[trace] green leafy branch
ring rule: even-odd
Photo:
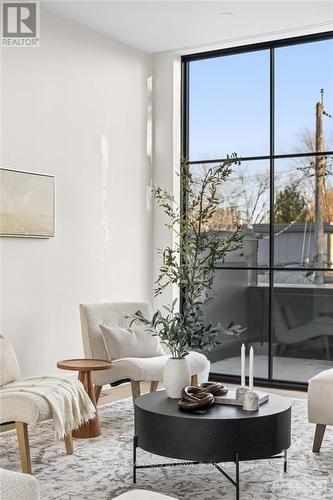
[[[162,252],[162,263],[155,285],[155,296],[160,295],[169,285],[177,285],[183,292],[183,308],[181,313],[176,311],[176,301],[170,308],[166,307],[167,315],[157,311],[151,320],[145,319],[139,310],[132,318],[147,325],[160,336],[161,340],[169,349],[173,357],[183,357],[192,349],[212,350],[219,342],[218,335],[222,331],[227,334],[240,334],[244,329],[232,323],[224,331],[221,325],[207,324],[204,317],[204,307],[208,301],[214,278],[216,265],[223,262],[228,252],[240,247],[243,238],[237,225],[231,235],[222,237],[210,229],[209,222],[219,207],[220,202],[219,189],[231,174],[231,165],[240,163],[235,153],[218,165],[208,169],[201,179],[196,178],[192,172],[188,161],[182,160],[180,174],[183,202],[180,206],[173,196],[159,186],[153,187],[153,196],[168,218],[167,227],[177,235],[177,242],[174,247],[167,246]]]

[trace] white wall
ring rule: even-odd
[[[154,146],[153,151],[154,157],[153,183],[164,188],[178,200],[180,195],[180,180],[178,175],[180,158],[180,123],[181,85],[181,59],[179,55],[167,55],[155,56],[154,65]],[[171,221],[164,216],[162,209],[158,208],[155,202],[153,211],[154,229],[154,280],[158,277],[160,265],[163,259],[157,250],[175,246],[175,235],[164,225]],[[155,298],[154,303],[155,308],[161,308],[163,304],[171,304],[174,298],[178,297],[179,293],[176,287],[168,287],[164,293]]]
[[[152,74],[152,58],[41,9],[41,46],[37,49],[9,48],[3,50],[2,79],[2,165],[9,168],[56,174],[56,238],[49,239],[2,238],[2,319],[1,332],[13,342],[24,375],[54,371],[57,359],[81,356],[82,352],[78,307],[79,303],[119,300],[152,299],[152,216],[149,194],[151,179],[151,158],[147,152],[147,133],[152,125],[146,121],[151,115],[151,97],[146,85]]]

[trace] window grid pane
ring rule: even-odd
[[[291,365],[299,363],[307,349],[306,359],[313,359],[316,373],[324,363],[333,364],[333,334],[328,336],[327,331],[333,332],[333,273],[328,270],[333,268],[333,188],[332,178],[333,137],[328,137],[329,127],[324,123],[324,138],[319,149],[326,154],[314,153],[315,130],[297,130],[310,123],[282,112],[288,97],[285,85],[281,83],[283,65],[289,65],[288,79],[297,87],[290,63],[293,54],[303,54],[306,61],[307,48],[316,51],[316,62],[321,55],[324,59],[326,47],[333,47],[333,39],[306,44],[274,48],[274,41],[271,52],[276,64],[270,66],[274,103],[270,108],[273,118],[262,132],[264,137],[271,137],[270,154],[263,151],[260,157],[252,147],[244,149],[241,136],[237,142],[227,141],[223,144],[239,144],[238,155],[242,157],[241,171],[236,169],[222,188],[218,213],[212,223],[212,230],[228,234],[232,220],[242,224],[244,239],[243,248],[230,254],[217,268],[214,286],[218,293],[207,310],[207,318],[211,321],[217,313],[219,320],[227,319],[240,321],[240,314],[247,331],[244,340],[256,346],[257,362],[257,377],[302,384],[308,382],[306,372],[292,373]],[[190,163],[194,172],[209,167],[221,157],[231,152],[225,147],[215,151],[215,159],[211,149],[207,148],[207,154],[200,154],[192,147],[194,138],[201,148],[209,126],[200,137],[200,127],[194,136],[191,128],[198,120],[199,105],[195,111],[190,98],[189,117],[194,110],[197,115],[184,122],[190,137]],[[211,355],[213,372],[238,376],[236,344],[230,340],[222,360],[216,352]],[[296,107],[307,98],[314,125],[316,104],[320,100],[320,88],[311,94],[308,88],[317,86],[313,82],[307,82],[292,103]],[[262,190],[259,179],[264,177],[262,168],[264,164],[272,167],[272,174],[267,173],[275,182]],[[307,345],[302,336],[319,319],[318,342],[307,338]],[[266,329],[263,338],[258,339],[258,331],[264,331],[253,321],[253,316],[266,320]],[[322,74],[325,81],[332,81],[333,65],[328,57],[327,66]],[[243,304],[240,311],[235,311],[235,318],[229,317],[233,309],[228,302],[233,292],[236,304]],[[251,299],[256,296],[263,298],[268,317],[259,308],[260,301]],[[333,96],[328,96],[328,89],[325,93],[325,106],[333,108]],[[279,357],[285,359],[290,368],[283,375]],[[227,61],[221,50],[221,57],[214,60],[215,70],[219,60]],[[241,99],[235,106],[241,121]],[[249,135],[258,133],[254,123]],[[285,348],[282,344],[290,343],[298,346]],[[208,112],[204,118],[209,125],[210,116]],[[196,67],[197,77],[200,60],[195,61]],[[236,129],[229,121],[229,130]],[[184,156],[188,158],[185,141]],[[290,329],[293,335],[286,341]],[[265,91],[262,98],[267,106]],[[290,49],[289,57],[282,56]],[[234,119],[234,115],[229,113],[228,119]],[[281,301],[290,306],[288,311]],[[246,57],[252,53],[246,48]],[[290,310],[296,311],[294,319]],[[206,165],[198,164],[207,159]],[[328,116],[322,113],[323,121]],[[264,49],[271,48],[269,42]],[[278,355],[284,350],[285,356]],[[264,217],[259,217],[263,209]],[[210,78],[206,71],[205,79]],[[320,342],[326,347],[319,347]]]

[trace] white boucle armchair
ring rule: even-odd
[[[316,428],[313,445],[313,452],[317,453],[320,452],[321,447],[325,431],[327,426],[333,426],[333,368],[320,372],[309,380],[308,393],[308,419],[310,423],[316,424]]]
[[[0,469],[0,496],[1,500],[40,500],[40,491],[39,484],[36,478],[31,475],[18,472],[11,471],[3,469]]]
[[[114,303],[80,304],[80,313],[83,343],[84,351],[86,358],[103,359],[109,359],[109,357],[99,325],[102,324],[111,327],[117,327],[128,328],[130,321],[129,317],[139,310],[148,318],[152,316],[152,306],[147,302],[112,302]],[[148,358],[137,358],[131,357],[112,360],[112,369],[93,373],[93,379],[95,386],[96,402],[103,386],[111,383],[130,379],[133,399],[140,395],[140,381],[146,381],[151,382],[150,388],[151,392],[156,390],[159,382],[163,381],[163,374],[164,366],[169,356],[165,355]],[[198,375],[202,382],[208,378],[210,363],[202,353],[192,352],[188,356],[191,368],[193,384],[197,383]]]
[[[52,418],[52,411],[47,400],[38,394],[26,392],[6,392],[6,385],[21,379],[19,366],[15,352],[9,340],[0,334],[0,423],[15,422],[22,468],[22,472],[29,474],[32,473],[28,435],[28,425],[33,425],[39,422]],[[64,437],[67,454],[73,454],[74,450],[73,446],[72,433],[69,433]]]

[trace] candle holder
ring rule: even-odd
[[[243,402],[244,396],[247,391],[249,391],[249,388],[244,386],[240,386],[242,387],[237,387],[236,392],[236,400]]]
[[[248,390],[244,393],[243,402],[243,410],[248,411],[257,411],[259,407],[259,397],[257,393],[256,393],[252,390]]]

